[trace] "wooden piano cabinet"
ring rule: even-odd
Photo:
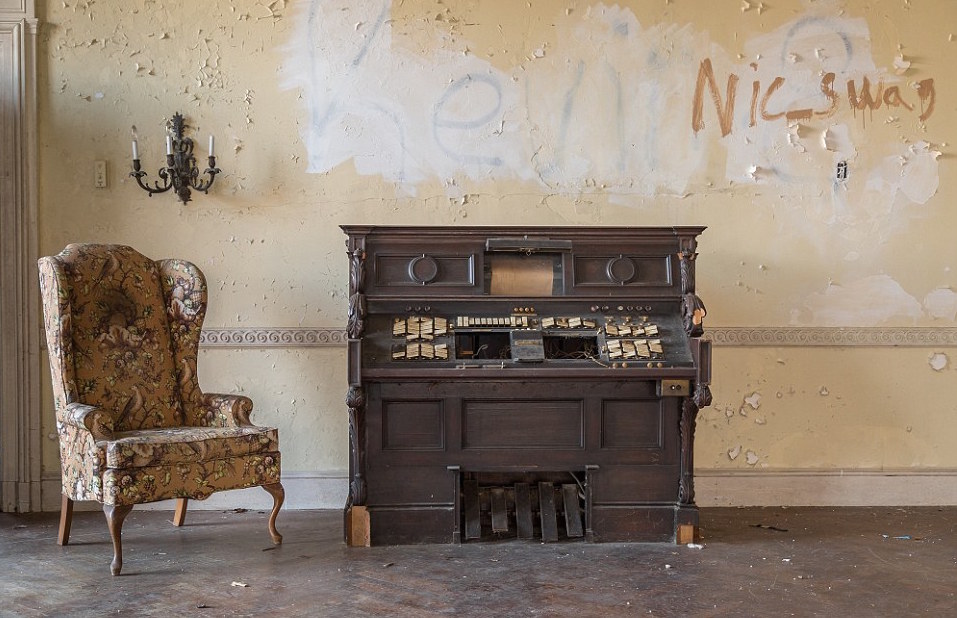
[[[705,308],[693,291],[696,238],[704,228],[620,228],[400,227],[344,226],[350,263],[349,366],[350,492],[345,511],[345,534],[348,545],[470,542],[490,538],[584,538],[588,541],[688,541],[699,526],[693,491],[693,436],[696,411],[710,402],[710,345],[700,338]]]

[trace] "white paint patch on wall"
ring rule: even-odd
[[[895,318],[903,317],[916,320],[924,316],[951,321],[957,319],[957,293],[947,287],[940,287],[925,295],[922,303],[906,292],[899,283],[885,273],[856,280],[846,285],[830,282],[824,291],[809,295],[804,301],[802,309],[793,311],[791,321],[792,325],[809,325],[849,327],[877,326]]]
[[[734,131],[729,137],[728,178],[736,182],[772,185],[792,193],[792,213],[804,219],[793,218],[793,228],[818,241],[823,253],[833,233],[855,245],[889,239],[911,215],[904,206],[926,203],[939,187],[937,153],[924,141],[902,147],[892,141],[858,146],[854,139],[864,140],[876,113],[905,114],[915,119],[922,107],[915,89],[905,78],[876,66],[872,56],[869,31],[865,19],[808,14],[748,42],[744,61],[732,71],[753,88],[737,87],[741,95],[752,94],[751,105],[738,104]],[[835,120],[853,114],[855,127]],[[859,158],[859,152],[865,149],[867,156]],[[788,128],[781,126],[789,118]]]
[[[691,91],[700,60],[711,51],[707,38],[688,25],[658,24],[644,29],[629,9],[598,4],[583,12],[570,33],[558,36],[563,43],[549,53],[550,64],[539,61],[522,67],[521,80],[534,157],[535,177],[552,190],[580,190],[584,188],[613,195],[686,195],[693,177],[705,166],[707,140],[697,139],[691,130]]]
[[[949,359],[947,355],[943,353],[933,353],[928,360],[928,362],[932,369],[939,372],[944,370],[947,366],[949,362]]]
[[[922,304],[902,288],[900,284],[888,275],[882,274],[865,277],[846,284],[830,283],[823,292],[812,294],[804,300],[804,311],[797,311],[792,314],[792,324],[798,325],[809,324],[831,327],[862,327],[875,326],[901,316],[911,318],[916,321],[922,314]]]
[[[379,174],[414,194],[417,183],[438,178],[451,187],[455,178],[536,181],[553,191],[684,195],[692,176],[704,163],[705,149],[686,123],[660,123],[663,117],[690,118],[690,92],[699,60],[709,51],[706,39],[690,30],[666,24],[643,30],[631,10],[599,4],[579,13],[573,30],[559,37],[567,46],[534,56],[506,73],[472,54],[437,48],[421,54],[392,44],[391,2],[352,3],[345,0],[315,0],[303,4],[302,26],[291,45],[285,85],[303,89],[310,116],[304,135],[309,155],[308,171],[322,174],[351,159],[361,174]]]
[[[324,173],[351,159],[360,174],[378,174],[414,194],[418,183],[439,179],[456,195],[455,180],[533,180],[549,190],[568,193],[599,192],[611,195],[683,195],[708,186],[704,175],[710,150],[726,148],[726,179],[743,184],[775,184],[799,195],[834,195],[831,211],[797,213],[820,223],[833,223],[847,207],[848,197],[835,187],[834,166],[857,155],[847,127],[833,118],[859,114],[846,89],[864,95],[866,77],[889,88],[905,79],[876,67],[871,54],[870,35],[865,19],[808,14],[747,42],[737,61],[690,25],[660,23],[643,28],[630,8],[597,4],[556,22],[558,44],[530,55],[517,66],[502,70],[470,52],[450,49],[446,20],[423,20],[434,29],[434,49],[411,48],[394,44],[390,1],[355,3],[344,0],[314,0],[300,4],[300,27],[289,47],[285,86],[301,88],[310,114],[304,132],[311,172]],[[918,187],[936,187],[936,168],[915,151],[896,187],[912,201],[927,200]],[[878,95],[878,107],[896,98]],[[692,126],[694,112],[700,116],[700,126]]]
[[[907,147],[899,154],[886,157],[878,168],[872,171],[867,184],[868,191],[874,195],[883,195],[885,203],[893,204],[899,193],[915,204],[925,204],[937,191],[939,186],[938,159],[942,152],[931,149],[926,142],[919,142]]]
[[[836,124],[831,126],[821,133],[821,144],[823,148],[834,153],[842,160],[853,160],[857,155],[857,151],[851,139],[848,125],[844,124]]]
[[[820,124],[830,122],[832,102],[822,90],[822,76],[833,73],[835,84],[876,71],[871,57],[868,27],[863,19],[805,16],[783,25],[774,31],[747,41],[743,60],[730,69],[739,78],[738,95],[743,99],[735,105],[734,130],[728,140],[727,178],[735,181],[801,187],[805,194],[828,194],[832,182],[834,165],[854,151],[845,127],[835,126],[823,131],[832,140],[831,148],[824,146]],[[746,172],[753,165],[769,171],[755,179]],[[797,137],[788,131],[788,122],[803,125]],[[718,76],[718,83],[723,83],[725,71]],[[799,110],[812,110],[808,117]]]
[[[957,319],[957,294],[950,287],[939,287],[926,295],[923,302],[926,311],[929,316],[936,319],[942,319],[950,321]]]
[[[392,44],[391,3],[337,1],[304,3],[301,29],[291,49],[293,56],[288,65],[286,85],[302,88],[310,111],[304,137],[309,157],[308,172],[325,172],[351,159],[360,175],[379,174],[414,193],[415,184],[435,176],[446,180],[464,171],[473,178],[488,176],[493,169],[521,170],[529,157],[513,134],[517,127],[518,92],[511,78],[474,56],[437,48],[427,58]]]

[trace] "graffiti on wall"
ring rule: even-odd
[[[910,70],[903,55],[875,62],[867,21],[841,13],[800,15],[778,28],[743,40],[738,54],[724,49],[693,24],[659,23],[642,25],[629,8],[597,4],[556,17],[553,44],[530,42],[512,66],[499,57],[473,52],[451,17],[423,17],[414,25],[428,34],[410,41],[411,28],[396,31],[390,1],[354,3],[344,0],[313,0],[301,4],[301,26],[290,43],[284,68],[287,87],[300,89],[308,115],[303,130],[309,172],[322,173],[350,163],[360,175],[377,175],[394,184],[398,192],[414,196],[421,186],[443,185],[450,196],[461,196],[479,182],[524,181],[536,192],[569,195],[600,193],[611,203],[642,204],[641,198],[745,190],[774,192],[781,206],[773,215],[783,232],[827,256],[824,263],[865,264],[935,195],[939,187],[938,151],[932,141],[939,101],[934,75]],[[825,290],[807,295],[790,317],[793,324],[862,325],[896,316],[913,317],[922,303],[886,274],[866,275],[866,270],[841,284],[828,279]],[[862,297],[874,298],[880,311],[865,317],[844,309],[858,305]],[[950,302],[957,294],[948,288],[936,291]]]
[[[304,133],[311,172],[322,173],[350,160],[360,174],[379,174],[413,194],[418,183],[437,179],[452,184],[457,178],[530,181],[557,192],[601,191],[613,195],[685,195],[704,186],[706,164],[716,149],[728,149],[728,182],[772,182],[803,187],[812,178],[826,187],[832,183],[837,159],[847,160],[849,152],[818,147],[818,135],[802,144],[800,133],[845,133],[848,138],[880,114],[909,117],[915,125],[927,125],[937,104],[933,77],[915,81],[874,64],[866,22],[851,17],[804,17],[748,42],[745,53],[734,60],[690,25],[656,24],[644,28],[629,9],[598,4],[565,19],[560,44],[535,50],[520,65],[504,69],[477,54],[443,45],[441,35],[445,22],[435,21],[436,43],[432,50],[412,49],[393,40],[390,2],[351,3],[344,0],[314,0],[303,4],[303,25],[290,45],[287,86],[301,88],[310,115]],[[769,158],[783,140],[794,152]],[[722,144],[705,129],[711,125],[726,142]]]
[[[791,122],[833,117],[837,112],[842,98],[835,89],[836,73],[828,72],[820,80],[821,104],[819,108],[809,107],[790,108],[779,111],[770,111],[774,94],[786,84],[787,77],[776,76],[767,87],[763,87],[760,80],[752,80],[748,126],[755,127],[759,118],[764,121],[784,120]],[[701,62],[693,97],[692,129],[695,133],[706,127],[703,118],[705,89],[709,92],[719,119],[722,137],[731,133],[740,76],[734,73],[729,73],[724,94],[719,89],[710,57]],[[885,86],[883,79],[872,85],[867,76],[862,76],[860,84],[853,78],[846,81],[847,105],[851,110],[872,113],[883,108],[888,111],[914,111],[916,104],[907,100],[897,85]],[[928,78],[915,83],[916,97],[919,101],[919,121],[926,121],[933,113],[936,100],[936,92],[933,78]],[[758,63],[752,63],[751,68],[757,72]]]

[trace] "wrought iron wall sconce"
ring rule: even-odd
[[[132,140],[133,170],[129,175],[135,178],[139,186],[148,192],[150,197],[155,193],[162,193],[172,189],[184,204],[190,201],[191,189],[207,193],[214,181],[216,176],[221,170],[216,167],[214,152],[214,137],[210,134],[209,141],[208,166],[204,171],[201,179],[193,151],[193,139],[184,136],[185,123],[182,115],[177,112],[167,124],[166,149],[166,166],[157,170],[160,180],[154,181],[153,186],[142,180],[148,173],[141,170],[137,140]]]

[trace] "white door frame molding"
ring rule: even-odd
[[[37,23],[34,0],[0,0],[0,511],[26,512],[40,509],[41,499],[39,305],[36,261],[38,256],[37,193],[37,131],[36,64]]]

